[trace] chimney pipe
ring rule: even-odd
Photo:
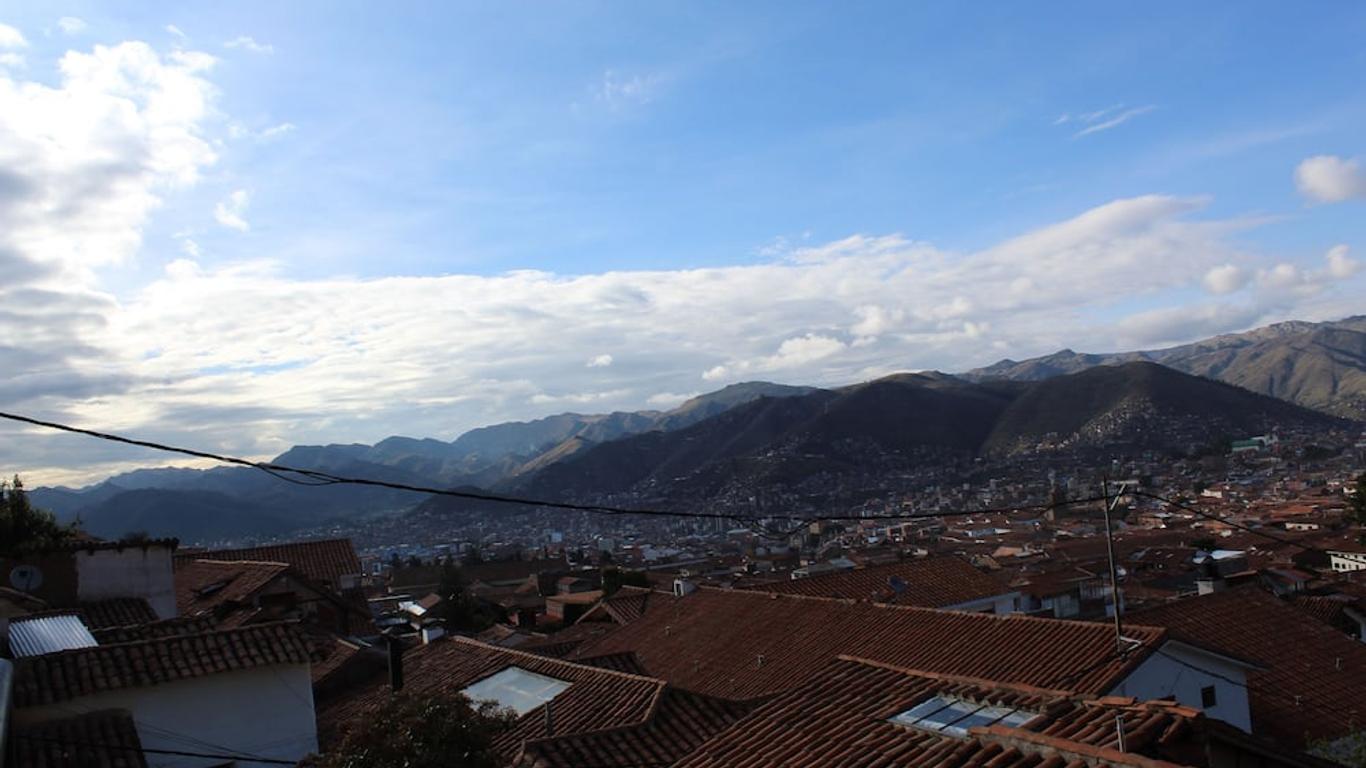
[[[397,692],[402,689],[404,683],[402,658],[403,652],[403,645],[399,638],[390,635],[386,637],[388,656],[388,668],[392,692]]]

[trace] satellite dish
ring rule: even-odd
[[[11,585],[22,592],[32,592],[38,589],[43,584],[43,574],[37,566],[25,564],[17,566],[11,570],[9,577]]]

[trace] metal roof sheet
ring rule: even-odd
[[[77,615],[68,614],[27,619],[13,619],[9,627],[9,642],[12,653],[17,657],[35,656],[67,650],[98,646],[97,642],[87,627]]]

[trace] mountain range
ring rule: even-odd
[[[1317,323],[1297,321],[1278,323],[1244,333],[1223,335],[1167,349],[1117,353],[1087,354],[1065,349],[1049,355],[1017,362],[1009,359],[964,373],[965,378],[979,381],[990,378],[1035,381],[1096,367],[1138,361],[1155,362],[1181,371],[1229,383],[1253,391],[1354,420],[1366,420],[1366,316],[1357,316],[1338,321]]]
[[[1272,425],[1326,427],[1366,416],[1366,316],[1330,323],[1285,323],[1163,350],[1110,354],[1059,353],[1020,362],[1007,360],[957,376],[935,372],[900,374],[832,390],[758,382],[737,384],[692,399],[675,409],[590,415],[570,413],[473,429],[450,441],[394,436],[373,444],[297,446],[278,456],[273,463],[364,478],[420,485],[465,486],[560,500],[628,494],[638,498],[702,501],[745,496],[763,488],[791,494],[838,485],[852,477],[944,462],[1054,451],[1148,448],[1177,452],[1231,435],[1257,433]],[[415,493],[357,486],[302,487],[245,467],[202,470],[171,468],[132,471],[83,489],[41,488],[31,491],[35,503],[104,537],[138,530],[200,542],[280,532],[415,508],[419,514],[442,514],[460,506]]]

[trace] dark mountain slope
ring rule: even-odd
[[[1104,366],[1031,384],[1004,412],[982,448],[987,452],[1010,452],[1041,447],[1098,447],[1110,444],[1127,444],[1175,450],[1192,441],[1200,442],[1222,434],[1258,433],[1279,424],[1332,427],[1339,423],[1331,417],[1227,384],[1187,374],[1150,362],[1133,362],[1120,365]]]
[[[903,374],[837,390],[775,400],[766,398],[734,409],[682,431],[650,433],[592,447],[505,486],[504,490],[545,498],[574,499],[630,492],[647,498],[678,496],[695,500],[772,488],[780,492],[819,476],[821,487],[839,487],[841,477],[893,472],[906,467],[1028,451],[1157,449],[1182,453],[1226,435],[1256,434],[1276,426],[1332,428],[1346,424],[1335,418],[1238,388],[1145,362],[1102,367],[1032,383],[992,381],[973,383],[942,374]]]
[[[1036,381],[1106,365],[1116,365],[1143,360],[1154,362],[1188,373],[1211,378],[1339,416],[1366,421],[1366,315],[1332,322],[1314,323],[1296,321],[1279,323],[1239,334],[1226,334],[1190,344],[1165,349],[1107,354],[1081,354],[1068,350],[1024,361],[1006,360],[968,372],[963,377],[978,381],[997,377],[1021,381]]]

